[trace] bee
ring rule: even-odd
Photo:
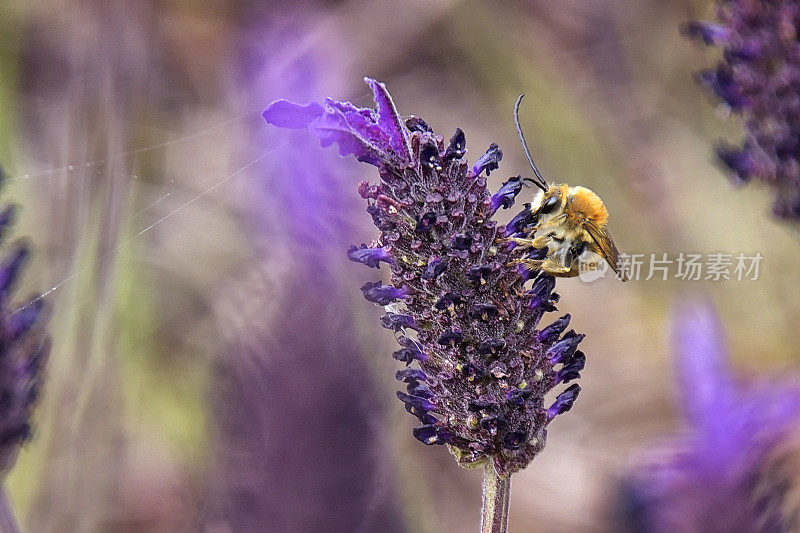
[[[623,282],[625,277],[618,264],[619,253],[607,228],[609,215],[604,203],[596,193],[586,187],[561,184],[547,184],[532,159],[519,120],[519,107],[524,94],[518,97],[514,110],[515,125],[525,154],[536,178],[528,180],[541,189],[529,208],[531,212],[530,219],[523,238],[513,237],[506,240],[520,245],[515,249],[546,249],[546,254],[542,259],[518,258],[512,262],[536,269],[558,277],[574,277],[587,270],[595,270],[603,267],[604,260]]]

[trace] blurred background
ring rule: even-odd
[[[54,0],[38,3],[13,0],[0,3],[0,160],[8,175],[1,198],[22,208],[15,234],[29,237],[35,253],[21,292],[50,301],[53,344],[47,383],[36,415],[35,434],[6,483],[13,507],[28,531],[475,531],[479,522],[480,472],[460,469],[444,447],[425,448],[410,435],[414,421],[394,397],[394,336],[379,326],[380,309],[362,299],[359,287],[377,275],[347,261],[346,246],[368,241],[376,234],[355,189],[358,181],[378,178],[373,168],[339,156],[307,135],[266,126],[259,114],[271,100],[320,101],[327,96],[371,107],[365,74],[386,82],[401,114],[422,116],[440,134],[463,128],[472,161],[496,141],[505,155],[493,184],[528,170],[512,123],[515,96],[528,93],[521,116],[537,165],[550,179],[588,186],[602,195],[611,213],[610,227],[622,252],[763,254],[757,281],[560,281],[560,312],[570,312],[589,359],[577,407],[553,424],[546,449],[527,470],[514,477],[511,531],[609,531],[617,481],[643,447],[680,428],[670,337],[671,318],[688,300],[702,296],[715,304],[739,375],[782,372],[796,364],[796,326],[800,317],[800,251],[795,230],[770,218],[768,193],[758,186],[735,190],[713,161],[713,143],[720,137],[738,141],[739,124],[722,116],[691,76],[715,57],[679,35],[681,22],[712,17],[710,1],[415,1],[363,0],[287,2]]]

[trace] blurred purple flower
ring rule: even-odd
[[[715,68],[702,71],[699,75],[700,82],[735,113],[743,116],[746,136],[740,148],[723,144],[716,149],[719,159],[742,183],[754,178],[765,182],[774,190],[773,211],[778,217],[800,220],[800,48],[796,39],[800,28],[800,4],[792,0],[718,0],[716,12],[719,22],[691,22],[683,26],[684,34],[705,44],[722,48],[723,58]]]
[[[44,328],[44,301],[39,299],[17,309],[11,302],[16,284],[28,256],[27,246],[18,242],[0,263],[0,482],[13,465],[19,447],[29,438],[31,430],[31,413],[37,401],[49,347],[49,343]],[[0,242],[13,220],[13,208],[6,208],[0,214]]]
[[[385,419],[386,402],[382,402],[369,367],[364,364],[372,341],[364,336],[352,307],[352,287],[358,283],[342,273],[350,265],[341,250],[361,238],[354,220],[361,206],[350,190],[355,183],[346,168],[353,165],[331,154],[309,158],[319,151],[315,139],[266,128],[258,121],[248,125],[248,139],[242,146],[242,163],[262,157],[265,145],[273,155],[250,169],[252,178],[243,182],[244,231],[255,248],[253,261],[245,264],[239,279],[224,288],[224,297],[216,301],[226,342],[216,372],[215,420],[218,427],[207,528],[235,531],[330,532],[379,531],[390,533],[407,530],[391,460],[379,444],[386,436]],[[318,42],[308,38],[319,33],[315,21],[324,7],[318,3],[295,2],[281,6],[259,3],[247,10],[245,30],[238,38],[241,47],[236,64],[241,83],[233,104],[251,111],[253,101],[280,95],[307,100],[321,87],[339,83],[331,52],[347,48],[335,30]],[[350,259],[375,267],[391,258],[365,246],[349,251]],[[307,121],[319,110],[315,104],[285,117],[288,124]]]
[[[551,406],[545,407],[545,395],[560,384],[578,378],[586,359],[576,346],[584,337],[571,331],[559,339],[569,323],[569,315],[555,322],[544,336],[536,328],[544,312],[556,309],[555,281],[550,276],[509,266],[511,245],[502,239],[518,231],[498,225],[491,217],[499,207],[511,207],[522,186],[522,178],[512,178],[492,197],[482,172],[496,169],[502,153],[494,144],[471,170],[464,158],[467,140],[459,128],[446,144],[421,118],[411,117],[404,125],[384,85],[368,78],[378,110],[356,108],[353,104],[326,99],[324,105],[299,105],[280,100],[267,107],[263,118],[277,126],[308,129],[326,146],[336,142],[342,155],[350,154],[379,168],[381,184],[360,183],[359,193],[368,203],[367,210],[381,234],[368,248],[390,256],[391,285],[371,281],[361,288],[366,298],[381,305],[405,306],[384,316],[382,325],[396,331],[402,348],[392,355],[408,365],[417,360],[420,369],[402,371],[396,376],[408,386],[396,395],[422,423],[412,434],[425,444],[447,444],[463,466],[473,466],[490,457],[502,477],[525,467],[544,446],[549,421],[571,408],[581,387],[573,385],[559,395]],[[362,259],[364,252],[353,247],[347,254],[353,260],[375,267]],[[534,285],[526,290],[523,283],[535,277]]]
[[[683,306],[677,317],[675,341],[681,399],[688,432],[652,450],[628,475],[622,485],[619,511],[627,531],[670,532],[767,532],[796,531],[800,523],[796,503],[790,505],[787,498],[793,486],[798,489],[797,471],[787,476],[774,459],[797,430],[800,422],[800,385],[795,377],[786,381],[777,379],[739,383],[732,376],[721,329],[713,312],[708,306]],[[800,458],[796,441],[792,452]]]

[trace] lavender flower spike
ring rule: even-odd
[[[44,328],[44,300],[35,300],[20,308],[15,308],[11,301],[17,281],[22,271],[28,255],[27,246],[18,242],[0,263],[0,530],[13,532],[18,530],[12,511],[6,500],[2,484],[6,475],[13,466],[20,447],[31,435],[31,412],[37,401],[45,362],[48,354],[49,344]],[[0,214],[0,245],[7,229],[13,223],[13,208],[5,208]]]
[[[45,306],[42,300],[34,301],[18,309],[13,306],[10,300],[27,254],[27,248],[22,244],[17,244],[0,265],[0,405],[0,483],[13,465],[19,448],[29,437],[31,430],[31,412],[37,401],[45,363],[50,345],[43,327]]]
[[[404,334],[397,337],[402,347],[392,357],[420,369],[410,367],[397,374],[407,388],[396,395],[422,424],[411,433],[424,444],[446,444],[463,467],[489,463],[502,479],[527,466],[544,447],[551,419],[571,408],[580,388],[573,384],[558,396],[553,405],[545,405],[545,394],[580,376],[586,358],[575,348],[583,337],[571,331],[561,338],[569,322],[568,314],[542,333],[537,329],[544,312],[556,309],[553,277],[511,266],[510,247],[503,239],[518,230],[500,225],[491,217],[499,207],[511,207],[522,185],[521,178],[511,178],[495,196],[489,191],[484,173],[496,169],[503,153],[494,144],[473,168],[466,162],[466,137],[459,128],[447,144],[424,120],[412,116],[404,125],[384,85],[368,78],[366,82],[374,91],[377,110],[358,108],[349,103],[327,99],[323,105],[274,102],[263,114],[268,123],[284,127],[306,128],[326,146],[337,142],[340,152],[379,167],[380,183],[360,183],[359,191],[380,234],[372,245],[350,248],[349,258],[374,268],[382,259],[391,269],[391,283],[369,282],[361,288],[367,299],[380,305],[391,303],[398,308],[382,318],[382,326]],[[538,274],[534,291],[523,286]]]
[[[742,116],[745,127],[744,143],[740,146],[720,145],[717,150],[718,157],[727,169],[741,182],[757,179],[767,183],[773,190],[773,211],[778,217],[800,221],[800,56],[797,45],[797,33],[800,26],[800,4],[793,0],[716,0],[716,12],[720,23],[692,22],[683,26],[683,33],[708,45],[722,47],[723,58],[715,67],[699,73],[699,81],[733,112]]]

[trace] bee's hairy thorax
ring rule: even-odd
[[[566,201],[564,212],[567,222],[576,225],[581,225],[589,222],[599,227],[604,227],[608,221],[608,212],[602,201],[597,194],[587,188],[580,186],[571,186],[564,185],[562,190]]]

